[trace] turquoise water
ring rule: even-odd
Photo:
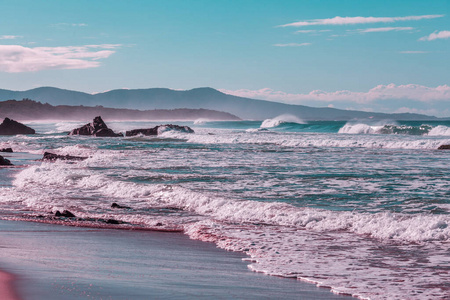
[[[11,147],[17,152],[3,155],[16,164],[15,168],[0,169],[0,210],[3,218],[34,220],[87,226],[153,228],[183,231],[192,238],[216,243],[219,248],[247,253],[251,270],[279,276],[293,277],[323,286],[330,286],[335,292],[376,299],[418,299],[445,298],[449,290],[449,236],[450,152],[436,149],[443,144],[450,144],[450,121],[403,122],[399,121],[304,122],[291,118],[280,117],[263,121],[217,122],[201,121],[176,123],[191,126],[195,131],[194,135],[171,131],[157,137],[103,138],[68,136],[67,132],[85,122],[31,123],[38,133],[34,136],[0,137],[0,148]],[[82,162],[59,161],[52,163],[39,161],[45,151],[88,157]],[[115,131],[149,127],[161,124],[152,122],[106,122]],[[53,219],[53,213],[67,209],[74,213],[78,219]],[[130,209],[111,209],[113,201]],[[120,221],[119,225],[108,225],[103,222],[108,219]]]

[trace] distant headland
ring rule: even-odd
[[[174,109],[138,110],[128,109],[108,108],[101,106],[85,106],[81,105],[77,106],[61,105],[54,106],[47,103],[46,104],[28,99],[18,101],[14,100],[0,101],[0,119],[8,117],[22,121],[33,120],[72,120],[77,121],[91,119],[96,116],[101,115],[111,120],[144,120],[161,121],[165,120],[192,121],[200,119],[205,119],[213,121],[230,121],[241,120],[238,117],[229,113],[203,109]]]
[[[204,112],[191,110],[205,110],[216,111],[214,119],[222,120],[239,118],[243,119],[262,120],[275,117],[284,114],[291,114],[305,121],[314,120],[336,120],[343,121],[355,119],[366,119],[381,120],[385,119],[398,120],[438,120],[436,117],[418,114],[406,113],[391,114],[339,109],[326,107],[322,108],[286,104],[240,97],[229,95],[208,87],[182,91],[163,88],[135,89],[119,89],[102,93],[92,94],[50,87],[42,87],[25,91],[13,91],[0,89],[0,117],[6,116],[4,110],[10,105],[22,105],[22,110],[26,111],[26,106],[30,107],[30,112],[37,108],[36,115],[50,117],[63,113],[76,118],[75,111],[87,118],[91,118],[97,115],[101,115],[110,119],[120,117],[124,111],[119,109],[126,109],[128,115],[134,118],[141,118],[146,114],[160,118],[168,116],[186,119],[193,119],[201,117]],[[30,99],[47,104],[40,104],[27,101],[20,103],[9,102],[6,100],[21,100]],[[173,111],[169,114],[162,111],[152,113],[139,111],[185,109],[181,111]],[[7,116],[23,119],[11,114]],[[224,112],[229,114],[217,114],[217,112]],[[5,106],[4,101],[10,103]],[[23,116],[29,118],[28,114]]]

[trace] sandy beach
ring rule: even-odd
[[[49,299],[344,299],[348,297],[334,295],[328,289],[320,288],[296,280],[276,277],[251,272],[242,260],[243,254],[224,251],[216,248],[213,244],[192,240],[180,233],[117,230],[81,228],[26,222],[2,221],[0,223],[1,256],[0,263],[2,269],[18,276],[17,287],[18,295],[12,290],[10,274],[2,273],[0,286],[3,299]]]

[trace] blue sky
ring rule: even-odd
[[[163,87],[175,89],[187,89],[209,86],[231,94],[296,104],[389,112],[416,112],[450,117],[450,1],[348,1],[344,0],[324,1],[268,1],[260,0],[220,1],[187,0],[65,1],[14,0],[0,2],[0,89],[24,90],[45,85],[93,93],[122,88],[142,88]]]

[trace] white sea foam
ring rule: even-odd
[[[305,124],[305,122],[299,118],[295,116],[287,114],[283,114],[272,119],[267,119],[263,121],[260,127],[263,128],[271,128],[279,126],[284,123],[290,123]]]
[[[439,125],[430,130],[431,131],[427,134],[430,136],[450,136],[450,127],[445,126],[441,125]]]
[[[107,165],[120,158],[116,155],[94,155],[87,160],[76,165],[63,162],[49,163],[43,163],[37,166],[32,166],[19,173],[14,181],[14,185],[25,192],[34,188],[38,191],[51,187],[59,193],[75,193],[80,190],[94,194],[100,193],[106,199],[110,197],[132,200],[141,199],[147,201],[151,204],[161,204],[178,207],[198,214],[205,215],[217,220],[243,223],[262,223],[283,226],[305,228],[322,232],[341,230],[367,235],[383,240],[393,240],[411,242],[444,241],[450,241],[450,216],[442,215],[372,213],[338,212],[308,208],[299,208],[286,203],[274,202],[237,201],[230,199],[224,199],[214,194],[195,192],[180,186],[150,185],[116,180],[112,177],[89,169],[89,165]],[[65,201],[64,198],[53,199],[58,202]],[[128,164],[123,161],[116,166]]]
[[[383,127],[383,125],[373,126],[375,125],[359,124],[346,124],[341,129],[340,128],[338,133],[355,134],[375,134],[380,133],[380,131]]]
[[[207,131],[203,130],[197,130],[195,135],[191,135],[177,136],[180,138],[187,138],[189,142],[193,143],[214,144],[271,144],[286,147],[327,147],[352,148],[356,147],[361,148],[376,148],[399,149],[436,149],[442,144],[450,143],[450,139],[441,139],[429,137],[413,137],[405,135],[386,135],[382,136],[372,135],[339,135],[324,133],[287,133],[261,132],[257,135],[247,133],[215,131],[218,133],[212,135],[208,134],[211,130]]]

